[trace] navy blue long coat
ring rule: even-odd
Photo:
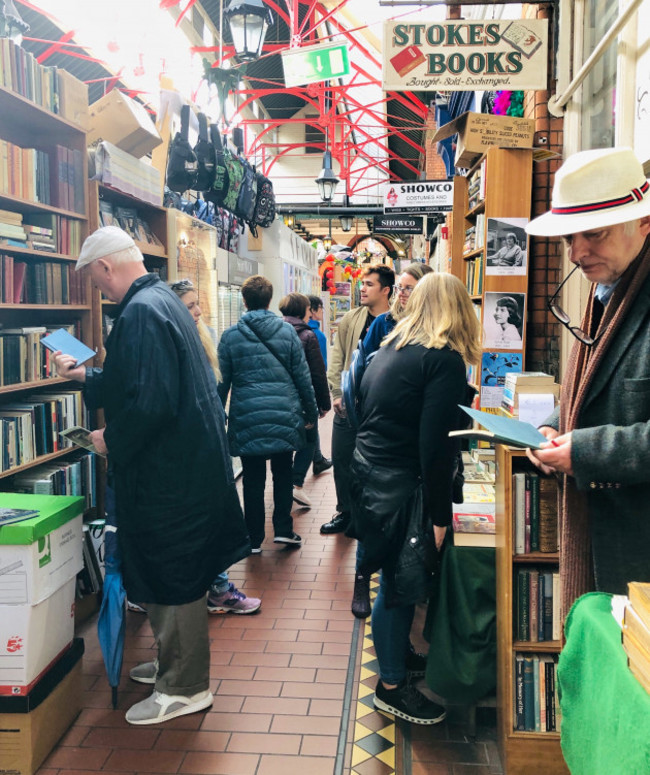
[[[106,424],[104,437],[114,472],[117,518],[125,586],[130,600],[176,606],[200,599],[218,574],[250,553],[250,544],[234,482],[225,433],[225,417],[213,374],[191,317],[176,295],[153,273],[136,279],[120,304],[114,325],[106,344],[106,356],[103,370],[87,370],[85,398],[89,408],[104,408]]]

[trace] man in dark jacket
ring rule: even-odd
[[[55,357],[59,374],[85,383],[85,401],[91,409],[104,408],[106,425],[91,436],[99,452],[108,453],[113,467],[118,529],[125,587],[130,599],[145,602],[158,650],[157,660],[132,668],[132,679],[154,685],[153,695],[128,709],[125,720],[136,725],[154,724],[210,707],[213,700],[209,687],[210,658],[206,593],[215,576],[250,553],[225,438],[225,420],[213,372],[207,360],[194,323],[181,301],[155,274],[147,274],[141,253],[127,233],[110,225],[98,230],[85,240],[76,268],[85,267],[93,282],[109,300],[120,304],[113,328],[107,341],[103,370],[79,367],[71,356],[59,353]]]
[[[323,418],[331,408],[331,402],[325,365],[315,333],[309,325],[310,305],[309,297],[301,293],[291,292],[280,301],[279,308],[286,322],[293,326],[303,346],[312,381],[319,413],[319,418]],[[305,476],[312,462],[318,437],[318,423],[316,422],[314,428],[308,431],[305,445],[297,451],[293,463],[293,500],[301,506],[311,508],[311,502],[307,494],[303,492],[303,487]]]
[[[268,309],[273,293],[272,284],[263,276],[255,275],[246,280],[242,287],[242,297],[248,311],[236,324],[225,331],[219,344],[218,353],[222,380],[219,384],[219,392],[224,404],[230,392],[230,404],[228,408],[228,438],[232,456],[241,456],[243,471],[244,513],[254,554],[259,554],[265,535],[264,491],[267,459],[271,462],[274,500],[273,523],[276,544],[300,545],[302,538],[294,532],[291,514],[292,500],[292,470],[293,452],[305,444],[305,428],[313,427],[318,415],[311,378],[300,340],[292,327]]]

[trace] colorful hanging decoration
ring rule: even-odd
[[[517,91],[497,91],[494,101],[493,112],[496,115],[507,115],[517,117],[523,117],[523,103],[524,93],[521,89]]]
[[[341,267],[344,280],[347,282],[353,282],[357,280],[363,270],[356,263],[357,255],[346,251],[345,257],[339,257],[334,253],[328,253],[326,257],[320,262],[318,271],[320,276],[323,290],[327,290],[333,294],[335,290],[335,283],[334,279],[335,271],[335,266]]]

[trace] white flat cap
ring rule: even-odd
[[[123,230],[116,226],[110,225],[99,228],[85,239],[76,266],[76,270],[98,259],[103,258],[112,254],[135,246],[134,240]]]

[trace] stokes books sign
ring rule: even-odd
[[[385,22],[384,37],[383,89],[392,91],[451,90],[457,91],[547,89],[547,20],[524,20],[475,20],[469,21],[451,20],[434,23],[400,22]]]

